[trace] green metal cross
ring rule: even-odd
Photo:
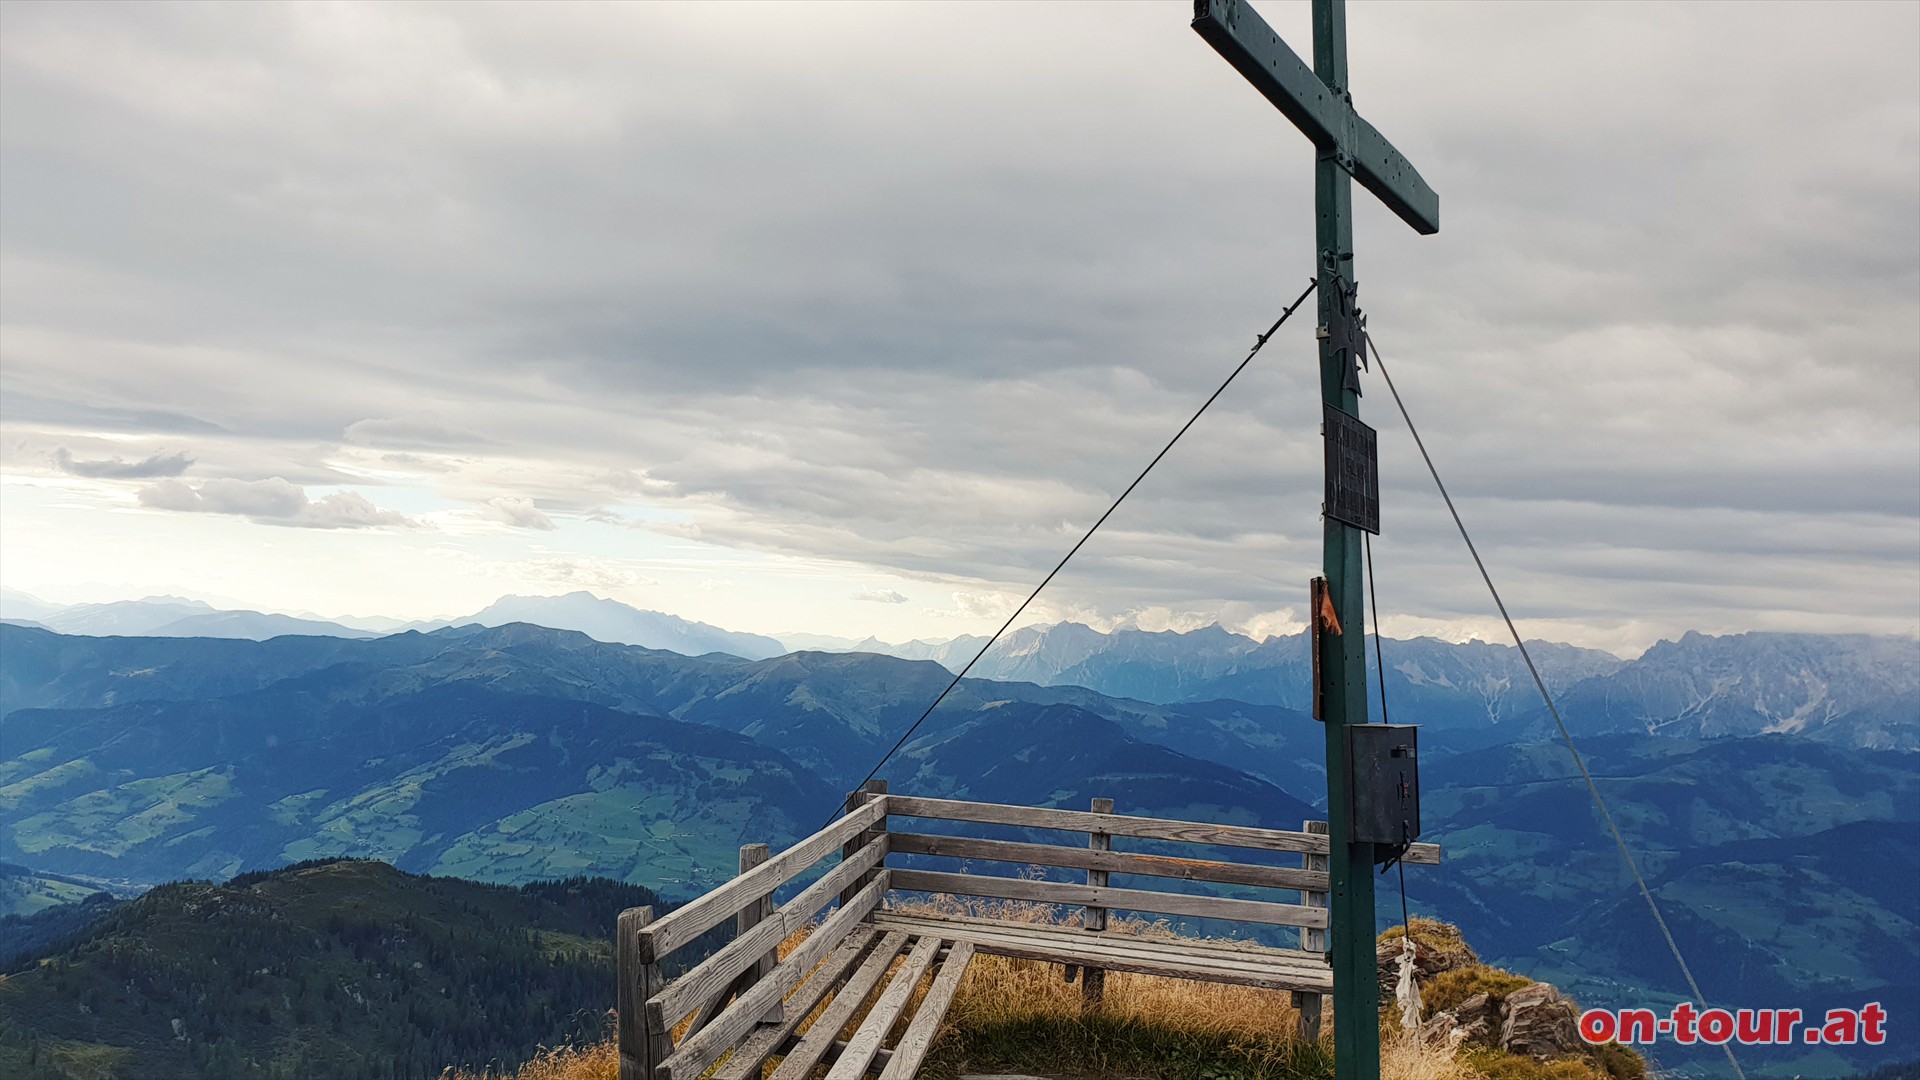
[[[1313,142],[1316,148],[1317,274],[1321,336],[1320,353],[1323,402],[1357,416],[1358,387],[1351,374],[1357,358],[1342,304],[1352,296],[1351,180],[1357,180],[1422,235],[1438,231],[1438,197],[1401,153],[1354,111],[1348,91],[1344,0],[1313,0],[1313,68],[1309,68],[1244,0],[1196,0],[1193,28]],[[1352,842],[1347,726],[1367,723],[1361,530],[1325,515],[1323,553],[1325,577],[1343,634],[1325,636],[1322,648],[1330,853],[1330,959],[1334,980],[1335,1064],[1337,1080],[1372,1080],[1380,1075],[1374,933],[1373,844]]]

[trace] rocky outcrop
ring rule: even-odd
[[[1421,1029],[1422,1041],[1486,1046],[1543,1061],[1586,1054],[1590,1049],[1578,1035],[1578,1007],[1550,984],[1536,982],[1498,998],[1481,992],[1423,1022]]]
[[[1645,1076],[1644,1063],[1635,1053],[1616,1046],[1600,1048],[1587,1045],[1578,1033],[1579,1007],[1553,986],[1484,964],[1455,927],[1434,920],[1414,919],[1407,936],[1398,927],[1379,936],[1376,957],[1383,1015],[1398,1017],[1395,993],[1404,947],[1403,937],[1410,936],[1414,947],[1414,978],[1420,989],[1427,1018],[1419,1025],[1420,1040],[1432,1046],[1479,1046],[1538,1061],[1583,1060],[1612,1076]]]
[[[1584,1053],[1588,1047],[1578,1034],[1578,1010],[1574,1003],[1549,984],[1536,982],[1509,995],[1504,1002],[1500,1047],[1511,1053],[1528,1056],[1540,1060]]]
[[[1461,1043],[1493,1047],[1498,1047],[1505,1022],[1501,1001],[1485,993],[1472,996],[1452,1009],[1435,1015],[1424,1022],[1420,1032],[1422,1041],[1430,1044]]]

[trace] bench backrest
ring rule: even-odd
[[[1117,908],[1174,916],[1218,919],[1319,930],[1329,925],[1324,901],[1312,902],[1329,889],[1329,876],[1323,868],[1308,869],[1329,851],[1325,834],[1095,812],[887,795],[889,853],[940,856],[1089,872],[1089,884],[895,868],[888,872],[893,889],[1081,906],[1101,910]],[[1186,844],[1300,854],[1307,865],[1293,867],[1109,850],[1115,836]],[[1104,885],[1109,875],[1246,886],[1304,894],[1300,902],[1230,898],[1144,887],[1114,888]],[[986,824],[1078,834],[1071,843],[1036,843],[913,831],[902,818]],[[1438,862],[1438,847],[1416,844],[1407,861]]]

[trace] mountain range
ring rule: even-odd
[[[580,634],[515,624],[500,628],[464,627],[376,639],[280,638],[265,642],[155,638],[88,638],[0,625],[0,857],[55,873],[162,880],[181,875],[217,876],[302,858],[346,854],[385,858],[406,869],[511,881],[592,871],[681,893],[698,892],[730,870],[742,842],[786,843],[818,827],[946,680],[937,665],[866,655],[795,654],[758,662],[722,655],[696,657],[596,642]],[[903,750],[896,776],[911,764],[916,791],[1038,800],[1110,796],[1143,810],[1293,826],[1314,810],[1232,760],[1303,787],[1317,750],[1301,717],[1245,706],[1184,709],[1113,700],[1086,690],[969,682],[949,699],[948,711]],[[1004,771],[982,788],[976,764],[1019,739],[1033,769]],[[1298,739],[1241,736],[1264,728],[1301,733]],[[1206,758],[1172,748],[1187,740]]]
[[[1868,748],[1920,749],[1920,643],[1908,638],[1761,633],[1715,637],[1690,632],[1677,641],[1662,641],[1634,660],[1559,643],[1529,642],[1529,652],[1576,734],[1641,731],[1693,739],[1786,732]],[[1087,687],[1105,694],[1167,704],[1228,699],[1307,710],[1311,692],[1311,658],[1305,634],[1271,637],[1258,642],[1215,626],[1185,632],[1120,629],[1107,633],[1069,623],[1014,630],[983,656],[970,672],[974,677]],[[1554,737],[1555,731],[1518,649],[1505,645],[1417,638],[1381,642],[1388,708],[1402,719],[1449,731],[1462,748]],[[980,651],[982,638],[958,638],[948,642],[913,642],[895,647],[869,638],[849,649],[931,660],[957,672]],[[1380,720],[1378,693],[1370,703]]]
[[[0,626],[0,857],[42,880],[154,882],[229,875],[322,856],[380,857],[406,870],[513,883],[598,873],[686,897],[730,874],[739,843],[784,844],[815,829],[952,678],[940,663],[859,652],[697,656],[597,641],[581,633],[510,623],[361,638],[284,636],[266,640],[61,635],[42,628]],[[1756,634],[1669,642],[1630,662],[1562,652],[1551,676],[1621,829],[1715,1003],[1797,1006],[1865,994],[1920,1012],[1920,907],[1902,837],[1920,825],[1920,754],[1913,753],[1913,643],[1886,639]],[[1273,638],[1249,650],[1223,632],[1105,637],[1113,648],[1068,629],[1079,650],[1029,650],[1088,680],[1182,678],[1196,695],[1227,682],[1267,690],[1268,701],[1123,697],[1071,684],[965,679],[880,773],[900,792],[1065,806],[1111,796],[1125,811],[1293,828],[1324,802],[1323,728],[1286,702],[1289,669]],[[1446,846],[1446,865],[1407,872],[1414,907],[1461,924],[1496,962],[1558,981],[1596,1004],[1640,1004],[1675,990],[1638,897],[1546,717],[1509,685],[1517,657],[1494,646],[1385,642],[1394,718],[1421,720],[1426,835]],[[1779,1056],[1775,1064],[1807,1076],[1834,1075],[1872,1059],[1823,1051]]]
[[[1576,734],[1600,734],[1636,730],[1686,737],[1793,733],[1870,748],[1920,748],[1920,642],[1910,638],[1762,633],[1715,637],[1690,632],[1676,641],[1661,641],[1634,660],[1560,643],[1532,641],[1528,650]],[[203,602],[164,597],[62,608],[13,590],[0,590],[0,617],[69,634],[266,639],[289,634],[356,638],[469,625],[496,627],[515,622],[578,631],[596,640],[697,656],[716,652],[759,661],[797,650],[882,655],[935,662],[953,673],[964,669],[987,639],[973,636],[899,644],[793,632],[778,640],[642,610],[583,591],[557,596],[507,596],[468,617],[407,623],[389,619],[338,621],[245,611],[218,611]],[[1183,632],[1119,628],[1105,634],[1079,623],[1015,629],[979,659],[969,674],[977,678],[1087,688],[1108,696],[1166,705],[1231,700],[1304,712],[1310,707],[1311,660],[1305,634],[1252,639],[1216,625]],[[1461,743],[1487,746],[1550,737],[1556,733],[1518,650],[1506,645],[1418,638],[1379,641],[1388,711],[1437,729],[1448,728]],[[1381,719],[1380,693],[1369,704]]]

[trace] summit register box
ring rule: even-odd
[[[1420,836],[1417,725],[1361,724],[1347,727],[1352,778],[1350,785],[1352,840],[1358,843],[1369,842],[1398,850]]]

